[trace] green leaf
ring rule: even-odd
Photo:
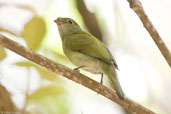
[[[4,48],[0,47],[0,62],[2,60],[7,56],[5,51]]]
[[[35,67],[35,68],[40,76],[45,79],[52,81],[56,81],[58,74],[55,73],[51,71],[37,65],[31,62],[27,61],[21,61],[14,64],[21,67]]]
[[[31,95],[29,96],[29,100],[37,101],[41,100],[46,97],[48,97],[60,95],[65,93],[65,91],[62,87],[54,85],[48,85],[50,86],[42,87],[40,88]]]
[[[68,114],[68,106],[67,102],[68,104],[66,97],[65,99],[65,95],[66,93],[64,88],[54,85],[50,85],[50,86],[40,88],[31,95],[28,97],[27,101],[28,105],[27,106],[35,104],[34,105],[34,106],[37,105],[37,107],[41,107],[38,109],[36,109],[40,111],[38,112],[42,112],[39,110],[44,110],[44,112],[48,112],[48,114]],[[31,110],[30,108],[29,110]]]
[[[35,16],[25,25],[24,30],[22,34],[22,38],[23,36],[26,42],[28,47],[34,50],[37,50],[39,48],[42,41],[46,33],[46,25],[44,19],[40,17],[36,16]]]
[[[21,61],[14,64],[21,67],[30,67],[37,66],[33,63],[28,61]]]
[[[41,77],[51,81],[56,81],[58,75],[55,73],[51,71],[41,67],[37,66],[35,67],[37,71]]]

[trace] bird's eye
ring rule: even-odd
[[[74,23],[70,20],[67,22],[70,24]]]

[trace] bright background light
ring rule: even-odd
[[[171,105],[171,94],[170,90],[171,84],[171,72],[170,68],[149,34],[143,26],[140,20],[134,12],[129,7],[127,0],[85,0],[86,5],[90,12],[95,13],[102,32],[105,43],[115,58],[119,67],[118,75],[122,87],[126,95],[131,99],[147,107],[160,114],[167,114],[171,113],[171,109],[169,108]],[[0,27],[2,27],[18,34],[19,35],[23,29],[25,23],[26,23],[35,15],[30,11],[21,9],[13,6],[13,4],[22,4],[29,5],[35,8],[38,14],[41,15],[46,22],[47,30],[45,38],[42,43],[42,49],[38,52],[49,57],[48,52],[46,55],[43,50],[50,50],[62,55],[63,55],[61,40],[56,25],[53,20],[59,17],[70,17],[77,21],[84,30],[87,30],[81,17],[74,4],[74,2],[70,0],[12,0],[1,0],[0,3],[12,4],[11,5],[0,7]],[[28,72],[30,76],[29,94],[33,93],[37,89],[43,85],[49,84],[49,82],[43,82],[34,68],[30,68],[30,73],[27,68],[21,68],[14,65],[17,61],[25,60],[24,58],[19,56],[8,50],[7,49],[8,56],[4,61],[0,63],[0,78],[1,84],[5,86],[12,94],[13,100],[19,108],[23,107],[25,95],[24,92],[26,91],[28,79]],[[63,87],[67,90],[66,98],[69,106],[69,114],[113,114],[115,113],[120,114],[124,113],[118,105],[96,93],[82,86],[62,77],[61,78]],[[141,0],[143,6],[147,14],[168,47],[171,51],[171,6],[171,0]],[[100,76],[94,75],[81,70],[81,73],[84,73],[97,81],[100,81]],[[18,42],[26,46],[26,43],[21,39],[15,39],[16,36],[6,34]],[[75,68],[75,66],[64,61],[57,61],[71,68]],[[106,76],[104,84],[109,87],[109,82]]]

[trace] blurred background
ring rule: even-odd
[[[68,59],[64,55],[62,49],[61,41],[56,24],[53,21],[58,17],[69,17],[78,22],[82,29],[91,33],[104,42],[115,58],[119,68],[118,74],[121,85],[127,97],[148,108],[159,114],[171,114],[171,71],[169,66],[161,54],[159,50],[135,13],[130,9],[127,0],[45,0],[0,0],[0,33],[35,51],[40,54],[47,57],[72,69],[76,67],[70,63]],[[61,76],[51,72],[0,46],[0,109],[1,113],[10,112],[14,112],[18,114],[92,114],[132,114],[113,102],[94,92]],[[141,0],[142,3],[147,14],[162,37],[167,46],[171,50],[171,0]],[[85,74],[100,83],[100,76],[91,74],[81,70],[80,72]],[[106,76],[104,79],[104,85],[110,88],[110,84]]]

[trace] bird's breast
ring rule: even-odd
[[[102,72],[101,68],[99,64],[99,60],[96,58],[83,54],[79,52],[68,50],[64,50],[65,55],[67,56],[72,63],[78,67],[79,67],[81,66],[83,70],[85,70],[91,73],[98,74]]]

